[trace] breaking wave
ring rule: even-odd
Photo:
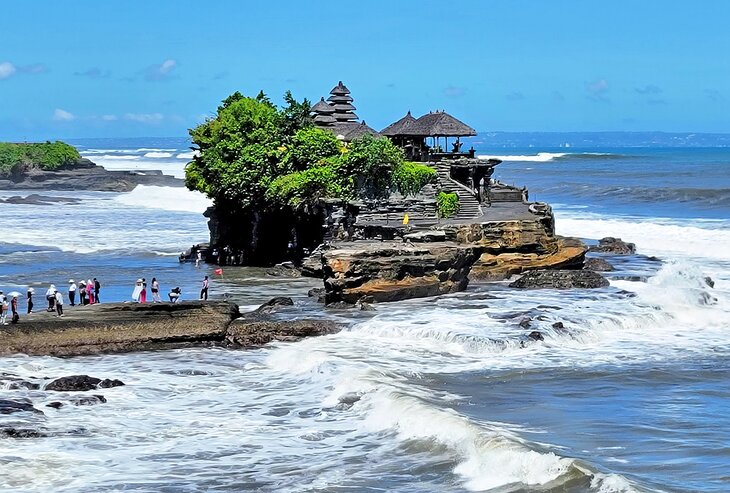
[[[479,155],[478,159],[498,159],[507,162],[548,162],[556,160],[571,159],[614,159],[624,157],[623,155],[608,153],[566,153],[540,152],[536,154],[526,155]]]

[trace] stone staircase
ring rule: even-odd
[[[447,163],[438,163],[436,167],[438,179],[438,183],[441,190],[447,193],[456,193],[459,198],[459,212],[451,219],[471,219],[485,215],[484,214],[479,202],[473,192],[467,187],[454,180],[450,176],[450,165]]]

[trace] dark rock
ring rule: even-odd
[[[29,412],[38,413],[42,414],[42,412],[34,407],[32,403],[29,399],[22,399],[14,400],[4,399],[0,399],[0,414],[12,414],[18,412]]]
[[[69,402],[76,406],[87,406],[99,404],[107,402],[106,398],[102,395],[93,395],[89,396],[85,396],[74,399]]]
[[[46,385],[45,390],[50,391],[86,391],[98,388],[108,388],[125,385],[120,380],[100,379],[86,375],[73,375],[75,376],[62,377],[55,380]]]
[[[544,337],[542,333],[538,331],[533,331],[529,333],[527,337],[535,341],[544,341]]]
[[[275,277],[284,277],[297,278],[302,275],[300,270],[291,262],[284,262],[274,266],[272,269],[267,270],[267,275]]]
[[[325,289],[323,288],[313,288],[308,291],[308,297],[319,297],[324,295],[325,293]]]
[[[47,406],[45,407],[50,407],[55,409],[59,409],[65,405],[63,403],[58,401],[55,401],[45,405]]]
[[[49,436],[45,433],[37,430],[24,428],[6,427],[2,427],[0,430],[0,438],[39,438]]]
[[[552,324],[552,327],[557,330],[561,330],[565,328],[563,322],[556,322]]]
[[[524,289],[537,289],[544,288],[561,289],[584,288],[599,288],[609,286],[609,281],[598,273],[592,271],[574,270],[558,270],[556,271],[546,270],[528,272],[509,285],[510,287]]]
[[[35,194],[31,194],[25,197],[21,196],[12,196],[6,199],[0,199],[0,203],[34,205],[47,205],[57,203],[71,203],[73,204],[81,202],[81,199],[76,198],[47,196]]]
[[[659,258],[655,256],[650,256],[646,257],[646,260],[654,262],[661,262],[663,261]]]
[[[355,305],[344,301],[338,301],[326,304],[326,308],[336,310],[346,310],[355,308]]]
[[[707,276],[705,277],[704,278],[704,282],[707,283],[705,284],[711,288],[713,288],[715,287],[715,283],[714,281],[711,277]]]
[[[620,255],[636,254],[636,249],[635,244],[625,242],[619,238],[609,237],[604,238],[600,239],[598,244],[590,247],[588,252],[593,252],[610,253]]]
[[[519,326],[525,329],[530,328],[531,326],[531,318],[529,317],[525,317],[527,318],[523,318],[519,323]]]
[[[4,387],[10,390],[26,389],[31,390],[36,390],[40,388],[40,385],[36,383],[30,382],[16,376],[8,374],[0,374],[0,387]]]
[[[125,385],[123,382],[117,379],[103,379],[98,385],[99,388],[111,388]]]
[[[263,312],[272,311],[280,307],[287,306],[293,306],[294,304],[293,300],[288,297],[274,297],[260,306],[255,310],[258,312]]]
[[[610,272],[615,270],[612,264],[604,259],[600,258],[587,258],[584,263],[583,269],[586,270],[598,272]]]

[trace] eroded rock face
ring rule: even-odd
[[[509,285],[511,287],[525,289],[538,289],[545,288],[552,289],[597,288],[606,287],[610,284],[608,280],[596,272],[583,270],[540,270],[527,272]]]
[[[22,398],[20,399],[11,400],[9,399],[0,399],[0,414],[11,414],[19,412],[29,412],[38,413],[42,414],[42,412],[34,407],[32,403],[29,399]]]
[[[609,237],[601,238],[598,244],[590,247],[589,251],[593,252],[610,253],[620,255],[628,255],[636,253],[636,248],[634,243],[629,243],[625,242],[619,238]]]
[[[335,322],[326,320],[262,321],[243,321],[234,322],[228,329],[226,338],[229,344],[235,346],[249,347],[260,346],[273,341],[281,341],[294,342],[306,337],[326,335],[338,332],[339,328]]]
[[[416,244],[397,242],[383,242],[371,240],[337,244],[323,253],[323,266],[327,303],[344,302],[353,304],[366,297],[378,302],[392,301],[450,293],[464,290],[468,283],[468,273],[481,252],[481,248],[477,246],[440,242]]]
[[[476,281],[484,281],[503,280],[517,274],[531,270],[542,269],[580,269],[583,265],[588,247],[576,238],[556,237],[551,238],[547,236],[543,240],[542,245],[538,251],[491,250],[483,253],[474,265],[469,275],[470,279]]]

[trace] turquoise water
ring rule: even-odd
[[[105,390],[106,405],[53,410],[42,405],[59,397],[42,391],[0,390],[0,398],[28,396],[45,415],[0,416],[0,425],[20,422],[49,432],[49,438],[3,441],[0,453],[0,488],[4,491],[224,491],[573,492],[686,491],[723,492],[730,490],[730,386],[730,149],[713,147],[637,147],[635,139],[580,146],[564,140],[540,147],[540,136],[527,135],[499,143],[492,139],[476,145],[478,154],[504,157],[494,176],[505,182],[528,186],[532,198],[554,205],[558,232],[593,240],[610,234],[636,243],[640,253],[660,257],[661,263],[638,256],[610,258],[617,268],[608,288],[591,291],[515,292],[502,283],[473,285],[463,294],[389,304],[351,318],[323,311],[305,292],[317,282],[275,279],[258,270],[239,270],[213,284],[212,293],[251,306],[272,295],[290,295],[296,300],[291,315],[329,317],[346,321],[346,330],[336,335],[252,351],[190,350],[63,359],[16,356],[0,358],[0,371],[35,379],[79,373],[124,380],[128,386]],[[5,290],[88,275],[103,278],[110,297],[124,300],[137,277],[157,277],[192,294],[205,270],[177,263],[176,252],[206,238],[205,202],[180,190],[146,188],[127,194],[81,193],[91,212],[75,205],[2,206],[6,220],[0,247],[0,287]],[[179,175],[189,150],[184,139],[146,139],[130,141],[79,141],[85,154],[110,167],[162,168]],[[55,230],[47,230],[43,221],[51,212],[59,218]],[[542,331],[546,341],[536,343],[526,337],[531,330]],[[340,400],[354,394],[361,399],[350,406]],[[519,325],[530,316],[530,329]]]

